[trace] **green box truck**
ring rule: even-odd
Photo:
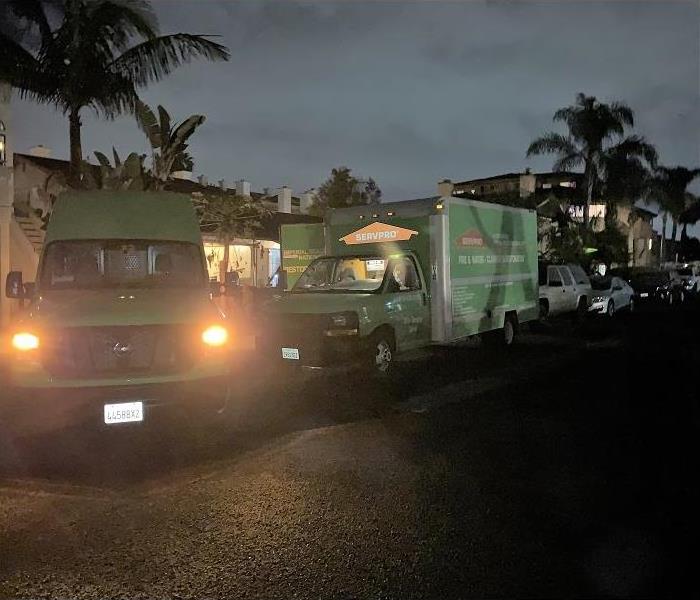
[[[535,211],[452,197],[434,197],[416,200],[328,211],[323,225],[295,225],[293,231],[282,231],[283,267],[295,281],[290,291],[273,299],[267,307],[266,327],[259,340],[264,354],[285,363],[310,367],[363,365],[380,373],[388,372],[398,354],[432,345],[450,345],[480,333],[489,342],[511,345],[521,324],[538,318],[537,228]]]
[[[199,225],[189,196],[179,194],[130,192],[80,192],[59,197],[49,221],[35,284],[24,283],[20,272],[9,273],[6,284],[6,295],[29,304],[8,332],[7,379],[0,400],[3,420],[22,430],[50,429],[81,421],[110,426],[123,423],[153,420],[167,408],[179,408],[205,416],[216,413],[227,403],[232,345],[224,315],[215,307],[209,285]]]

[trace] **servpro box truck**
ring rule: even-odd
[[[435,197],[417,200],[329,210],[323,224],[282,226],[282,264],[292,285],[290,291],[273,299],[266,308],[265,330],[259,340],[264,354],[286,363],[312,367],[363,365],[380,373],[387,373],[395,359],[404,352],[432,345],[449,345],[478,334],[490,343],[512,345],[520,325],[538,317],[537,241],[536,215],[534,211],[453,197]]]
[[[230,343],[227,320],[214,304],[210,291],[199,224],[189,196],[177,194],[133,192],[84,192],[62,195],[56,202],[48,226],[35,283],[25,283],[21,272],[10,272],[6,284],[6,295],[23,301],[26,306],[21,318],[8,331],[7,378],[0,393],[0,417],[14,429],[37,432],[79,422],[111,427],[127,423],[158,420],[165,412],[183,412],[200,420],[217,414],[226,404],[229,395]]]

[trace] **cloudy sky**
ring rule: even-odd
[[[551,116],[556,108],[571,103],[579,90],[604,100],[625,100],[636,112],[636,131],[656,144],[664,164],[700,165],[700,10],[698,2],[647,1],[591,2],[320,2],[316,3],[155,0],[162,31],[218,34],[233,53],[230,63],[195,63],[142,93],[149,104],[162,104],[178,119],[193,113],[206,114],[207,121],[191,142],[197,170],[212,180],[247,178],[255,189],[289,184],[297,193],[321,183],[333,166],[348,165],[359,175],[375,177],[388,200],[431,195],[439,178],[466,179],[531,168],[547,170],[552,158],[525,159],[525,151],[531,138],[553,127]],[[15,101],[16,150],[21,151],[40,143],[50,147],[55,157],[68,157],[67,120],[50,108]],[[121,152],[148,150],[144,138],[130,117],[107,123],[85,114],[84,152],[116,146]]]

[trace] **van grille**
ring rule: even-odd
[[[192,367],[195,357],[193,350],[196,346],[192,329],[184,326],[156,325],[141,326],[95,327],[66,328],[51,333],[44,348],[43,357],[44,366],[55,377],[97,377],[127,375],[154,375],[173,374],[185,371]]]

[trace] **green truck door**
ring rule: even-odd
[[[405,255],[392,258],[388,267],[390,269],[385,290],[385,309],[389,322],[395,331],[397,348],[402,350],[424,346],[428,344],[430,339],[430,313],[426,286],[420,275],[419,268],[412,257]]]

